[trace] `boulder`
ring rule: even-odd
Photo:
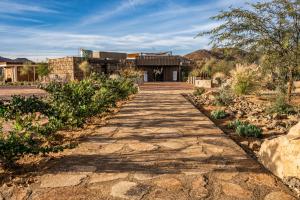
[[[283,136],[277,137],[277,138],[264,141],[259,152],[259,158],[262,164],[280,178],[284,179],[288,178],[293,177],[300,179],[300,122],[290,129],[288,134]]]

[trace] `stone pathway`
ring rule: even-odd
[[[244,199],[283,200],[294,199],[288,189],[255,161],[246,155],[242,149],[224,134],[206,117],[196,109],[179,93],[184,91],[173,90],[152,90],[149,86],[146,90],[142,91],[135,97],[133,101],[125,105],[106,127],[95,129],[94,134],[84,139],[78,148],[66,151],[64,157],[51,161],[51,167],[37,178],[37,182],[31,185],[29,191],[24,192],[27,199],[34,200],[67,199],[74,200],[81,199],[98,200],[102,199],[165,200],[221,199],[219,200]]]

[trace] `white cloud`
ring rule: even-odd
[[[1,0],[0,3],[0,13],[18,14],[27,12],[31,12],[48,13],[57,13],[57,11],[52,9],[47,8],[42,6],[36,5],[31,5],[27,3],[25,4],[23,4],[11,1],[3,0]]]
[[[125,11],[129,10],[135,7],[136,6],[142,5],[150,1],[148,0],[123,0],[121,4],[119,4],[115,7],[110,10],[108,11],[102,12],[104,11],[100,11],[89,16],[85,16],[80,22],[81,25],[85,25],[94,24],[100,22],[104,20],[120,14]]]
[[[196,49],[200,46],[205,45],[206,41],[206,38],[199,38],[195,39],[191,36],[187,35],[177,35],[172,33],[144,33],[130,34],[122,36],[112,36],[89,34],[81,34],[66,32],[44,31],[33,29],[20,29],[17,27],[10,27],[0,26],[0,31],[3,32],[2,36],[3,40],[0,41],[1,50],[0,53],[2,56],[9,55],[15,55],[23,57],[26,56],[32,59],[51,57],[62,57],[68,55],[72,55],[76,56],[79,48],[82,47],[94,50],[115,51],[131,52],[150,51],[154,49],[159,50],[174,50],[188,52],[191,48]],[[192,32],[201,29],[201,27],[193,27],[190,31],[186,30],[186,32]],[[7,54],[7,52],[13,52],[13,54]],[[208,27],[212,25],[205,25]]]

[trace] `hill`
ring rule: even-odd
[[[30,62],[34,62],[26,58],[21,58],[11,59],[3,57],[0,56],[0,62],[23,62],[21,63]]]
[[[2,57],[0,55],[0,62],[9,62],[14,60],[8,58]]]
[[[191,60],[197,61],[206,60],[212,58],[214,58],[218,60],[224,60],[222,59],[233,61],[243,60],[245,59],[247,54],[245,51],[238,49],[218,48],[217,48],[210,50],[202,49],[195,51],[184,56],[185,57]]]

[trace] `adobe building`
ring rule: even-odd
[[[23,60],[12,60],[10,61],[0,62],[0,67],[2,71],[3,79],[6,82],[26,82],[24,81],[32,82],[38,79],[38,75],[35,73],[36,65],[35,63],[31,62],[30,64],[31,70],[29,70],[27,74],[23,75],[21,72],[22,68],[29,63],[25,62],[21,61]]]
[[[142,53],[135,57],[135,61],[137,68],[142,70],[144,73],[144,82],[164,81],[175,82],[182,81],[186,81],[188,74],[191,69],[191,64],[190,60],[178,55],[174,55],[170,52],[165,52],[161,53]],[[130,54],[132,58],[136,54]]]

